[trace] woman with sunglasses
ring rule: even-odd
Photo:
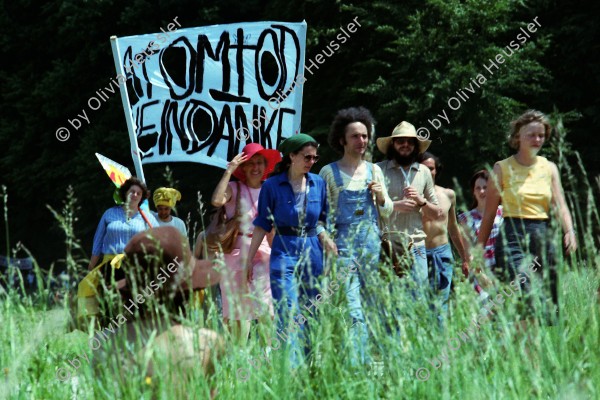
[[[254,222],[255,226],[247,260],[252,260],[267,232],[274,228],[275,234],[272,244],[270,260],[270,279],[277,320],[277,328],[283,332],[283,337],[290,336],[289,343],[292,354],[292,363],[298,365],[297,358],[300,348],[296,339],[301,336],[306,319],[311,313],[300,306],[310,307],[310,301],[319,293],[316,289],[317,278],[323,273],[323,249],[330,253],[337,254],[336,245],[324,229],[327,214],[326,185],[321,176],[308,172],[318,160],[317,149],[319,144],[310,136],[302,133],[293,136],[282,142],[278,149],[283,155],[283,160],[276,166],[272,176],[263,183],[258,202],[258,215]],[[247,261],[248,280],[252,280],[253,268],[252,263]]]

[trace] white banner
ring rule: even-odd
[[[298,132],[300,128],[303,80],[296,81],[299,76],[303,76],[306,35],[306,23],[254,22],[181,29],[175,31],[119,38],[111,37],[117,72],[127,78],[126,85],[120,85],[136,167],[138,171],[136,156],[144,163],[183,161],[202,163],[225,168],[227,161],[233,158],[247,143],[256,142],[267,148],[275,148],[284,139]],[[139,164],[138,176],[143,175]]]

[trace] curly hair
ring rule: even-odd
[[[343,142],[345,145],[345,132],[347,125],[356,122],[362,122],[367,128],[368,139],[370,140],[372,136],[372,132],[375,121],[370,111],[364,107],[360,106],[361,107],[352,107],[344,109],[338,111],[331,125],[328,140],[329,145],[338,153],[343,153],[344,151]]]
[[[548,140],[550,136],[552,131],[552,127],[549,122],[548,118],[541,112],[536,110],[530,109],[524,113],[515,120],[510,123],[511,129],[508,139],[510,147],[516,150],[520,149],[519,148],[519,133],[521,128],[526,125],[530,123],[535,122],[543,124],[545,131],[545,140]]]
[[[140,187],[142,190],[142,194],[140,204],[144,201],[142,200],[149,198],[150,192],[144,182],[139,179],[135,177],[131,177],[124,182],[118,189],[119,197],[125,204],[127,201],[127,193],[130,188],[135,185]]]

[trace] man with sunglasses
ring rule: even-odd
[[[425,242],[426,235],[423,229],[422,214],[431,219],[437,219],[441,214],[431,174],[428,168],[417,162],[418,156],[430,146],[431,140],[418,140],[415,127],[404,120],[394,128],[391,136],[377,139],[377,146],[380,151],[387,156],[387,160],[378,163],[383,172],[390,196],[393,201],[393,211],[386,222],[387,229],[391,232],[402,233],[412,244],[410,251],[412,258],[412,264],[410,273],[421,293],[428,287],[428,273]]]
[[[338,262],[340,271],[347,269],[351,271],[346,278],[344,284],[352,324],[351,339],[348,350],[353,365],[366,364],[371,362],[367,346],[368,333],[360,297],[373,304],[377,294],[374,289],[380,287],[372,280],[378,276],[377,269],[381,244],[378,223],[378,212],[389,217],[394,206],[387,193],[382,172],[380,168],[364,159],[372,133],[374,122],[370,112],[362,107],[339,110],[331,126],[328,141],[332,148],[343,155],[341,159],[322,168],[320,174],[327,184],[328,201],[335,223],[335,241],[338,251]],[[372,311],[381,309],[373,306]]]

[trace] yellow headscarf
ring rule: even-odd
[[[167,206],[173,208],[177,201],[181,200],[181,194],[177,189],[169,188],[162,187],[155,190],[153,195],[153,199],[155,207],[162,206]]]

